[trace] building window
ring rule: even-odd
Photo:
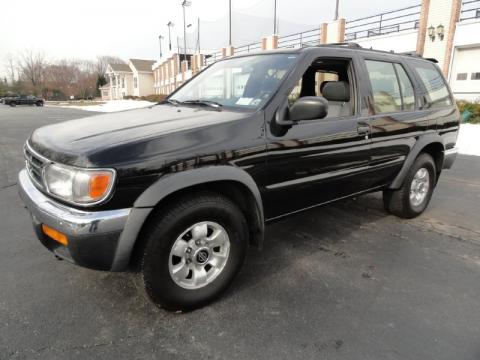
[[[125,88],[125,79],[126,78],[122,77],[122,88]]]
[[[471,74],[471,80],[480,80],[480,72],[475,72]]]
[[[457,77],[456,80],[466,80],[467,78],[467,73],[457,73]]]
[[[138,77],[134,77],[133,79],[134,83],[134,88],[137,88],[138,87],[137,78]]]

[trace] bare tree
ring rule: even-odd
[[[20,56],[18,60],[18,66],[22,77],[31,84],[33,92],[38,93],[40,89],[43,79],[44,71],[47,64],[47,61],[43,53],[44,52],[38,52],[31,49],[29,50],[25,50]]]
[[[5,69],[8,75],[9,80],[12,85],[16,80],[15,71],[16,73],[16,62],[17,62],[13,54],[9,53],[5,56]]]
[[[105,75],[107,68],[108,64],[125,64],[125,63],[121,58],[113,56],[98,56],[97,59],[96,67],[96,71],[98,75]]]

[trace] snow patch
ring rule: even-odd
[[[53,105],[46,105],[51,106],[68,108],[79,109],[87,111],[102,112],[114,112],[127,110],[139,108],[143,108],[151,106],[156,103],[142,100],[110,100],[112,101],[107,101],[102,104],[92,105],[76,105],[69,103]]]
[[[461,124],[459,134],[457,141],[456,146],[461,154],[480,156],[480,124]]]

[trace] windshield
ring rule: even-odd
[[[201,101],[213,102],[221,106],[254,110],[260,108],[272,95],[276,91],[282,80],[296,59],[297,55],[289,54],[267,54],[228,59],[216,63],[202,72],[174,94],[169,100],[180,103],[185,102],[189,103]]]

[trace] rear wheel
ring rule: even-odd
[[[43,106],[44,105],[42,101],[38,101],[37,103],[36,101],[36,106],[39,107]]]
[[[393,214],[403,218],[413,218],[421,214],[426,208],[431,198],[434,189],[436,176],[436,169],[434,161],[430,155],[426,153],[421,153],[416,159],[406,176],[401,188],[397,190],[385,190],[383,194],[383,200],[385,209]]]
[[[248,240],[248,230],[246,221],[242,213],[232,201],[218,194],[208,192],[181,198],[164,211],[153,218],[146,236],[146,244],[142,259],[142,270],[145,288],[147,293],[154,303],[168,310],[175,311],[181,310],[186,311],[200,307],[212,301],[223,293],[239,271],[245,259]]]
[[[10,102],[10,106],[13,107],[15,107],[17,105],[16,102]]]

